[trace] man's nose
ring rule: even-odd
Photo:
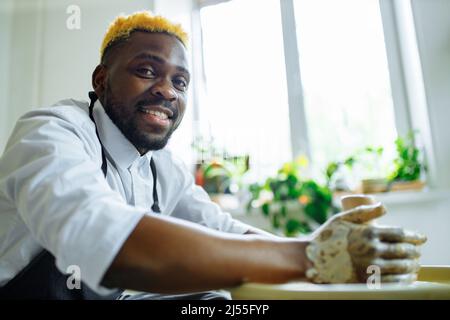
[[[156,83],[154,84],[151,89],[151,93],[155,96],[159,97],[165,100],[172,102],[178,99],[178,95],[174,88],[172,86],[168,81],[163,80]]]

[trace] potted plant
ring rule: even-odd
[[[200,166],[200,170],[202,177],[203,187],[209,194],[228,194],[235,193],[242,187],[241,182],[242,177],[249,170],[249,156],[246,155],[242,156],[238,156],[218,158],[204,163]]]
[[[360,188],[358,191],[366,194],[369,193],[373,193],[386,192],[388,189],[388,181],[386,178],[386,172],[383,168],[382,163],[382,158],[384,149],[380,147],[367,146],[361,153],[359,157],[359,162],[360,162],[364,172],[363,177],[361,180]]]
[[[197,136],[192,143],[192,147],[196,154],[195,182],[201,186],[210,194],[228,194],[236,192],[241,185],[242,176],[249,170],[249,155],[235,156],[230,156],[226,150],[217,147],[213,137],[208,139],[202,136]]]
[[[414,132],[410,132],[404,137],[398,137],[395,142],[397,152],[397,156],[394,160],[394,168],[388,178],[390,182],[390,190],[394,191],[399,190],[419,190],[423,188],[425,184],[421,179],[422,175],[426,169],[422,161],[422,156],[420,150],[415,146],[414,139]]]
[[[325,173],[328,187],[335,192],[375,193],[380,192],[404,190],[421,190],[425,185],[421,178],[426,169],[422,162],[422,156],[420,150],[415,146],[414,139],[414,132],[410,132],[404,137],[398,137],[395,142],[397,155],[392,164],[394,168],[389,172],[388,168],[383,165],[381,161],[383,153],[383,148],[369,146],[341,161],[330,162],[327,167]],[[359,176],[360,186],[356,188],[349,183],[349,176]]]
[[[296,236],[300,234],[308,234],[326,221],[334,211],[332,203],[332,194],[330,190],[327,186],[323,186],[313,180],[303,176],[302,170],[306,165],[307,162],[305,157],[300,157],[293,161],[286,163],[280,168],[275,176],[267,179],[264,184],[251,184],[250,189],[252,196],[248,206],[248,210],[255,208],[261,211],[264,216],[269,219],[275,232],[281,232],[287,236]]]
[[[388,185],[388,181],[384,172],[382,163],[383,147],[378,147],[368,146],[351,155],[343,161],[330,162],[327,167],[325,173],[327,181],[327,185],[334,191],[339,192],[374,193],[387,191]]]

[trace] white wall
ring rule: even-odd
[[[450,84],[450,1],[446,0],[412,0],[412,8],[414,17],[419,53],[421,59],[426,98],[428,106],[428,111],[435,154],[436,168],[436,186],[441,187],[450,187]]]
[[[0,3],[0,41],[1,45],[0,54],[0,150],[3,150],[3,142],[8,133],[8,122],[9,122],[7,113],[9,84],[10,60],[10,56],[11,32],[12,16],[11,14],[13,6],[13,0],[5,0]]]
[[[129,14],[137,10],[152,9],[152,0],[129,1],[123,0],[98,0],[94,1],[84,0],[78,1],[68,0],[48,1],[45,12],[44,35],[43,41],[44,51],[42,61],[42,84],[41,89],[42,95],[40,103],[46,105],[67,97],[87,98],[87,91],[92,90],[91,83],[91,76],[92,72],[99,61],[99,50],[102,39],[108,26],[116,16],[122,13]],[[66,21],[69,16],[66,12],[66,8],[72,4],[77,4],[81,10],[81,28],[77,30],[69,30],[66,26]]]
[[[450,44],[450,0],[412,0],[411,5],[413,13],[417,38],[417,42],[422,69],[428,113],[433,144],[436,168],[435,173],[435,183],[438,188],[450,188]],[[398,209],[398,217],[406,224],[426,232],[429,237],[428,248],[424,247],[424,262],[450,264],[450,202],[448,198],[417,206],[410,204]]]
[[[32,108],[50,105],[61,99],[71,98],[88,100],[87,92],[91,89],[91,74],[99,60],[99,50],[105,31],[114,18],[121,13],[128,14],[141,10],[150,10],[164,15],[174,21],[182,23],[189,33],[191,23],[190,18],[190,0],[161,1],[147,0],[76,0],[2,0],[0,7],[0,25],[2,45],[0,67],[2,71],[0,77],[0,154],[3,149],[9,135],[18,117]],[[189,164],[193,161],[190,147],[192,134],[192,101],[190,101],[183,121],[170,142],[171,148]],[[80,7],[81,19],[80,29],[70,29],[65,25],[72,13],[67,13],[67,9],[71,4]],[[11,65],[15,68],[7,70]]]
[[[0,106],[7,116],[6,118],[8,122],[5,129],[8,132],[12,129],[17,118],[26,111],[40,104],[42,79],[43,71],[41,67],[41,63],[43,43],[43,15],[44,1],[21,0],[13,2],[11,15],[10,44],[9,49],[6,45],[4,50],[9,50],[9,55],[7,81],[8,90],[5,97],[6,105]]]
[[[401,203],[396,203],[387,204],[388,214],[380,219],[381,224],[397,226],[401,226],[407,229],[419,231],[427,236],[428,240],[422,247],[422,256],[420,260],[422,264],[433,264],[450,265],[450,250],[449,246],[450,242],[450,210],[450,197],[445,194],[442,198],[425,200],[418,202],[412,200]]]
[[[99,61],[99,50],[103,36],[109,23],[120,13],[128,14],[140,10],[153,10],[153,0],[98,0],[94,1],[86,0],[1,0],[0,5],[0,31],[2,47],[0,54],[0,117],[1,121],[0,142],[0,150],[2,150],[13,127],[18,117],[30,109],[52,104],[61,99],[66,98],[87,99],[87,93],[91,88],[91,73]],[[81,29],[67,29],[66,22],[70,15],[66,11],[68,6],[74,4],[78,5],[81,11]]]

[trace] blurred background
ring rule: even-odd
[[[189,102],[184,121],[171,140],[169,147],[189,165],[199,185],[203,186],[216,202],[239,219],[272,232],[289,236],[299,236],[310,233],[339,209],[341,195],[356,193],[372,194],[386,205],[388,213],[379,223],[399,225],[425,233],[429,239],[423,250],[422,264],[450,264],[450,125],[450,0],[444,0],[66,0],[0,0],[0,151],[4,148],[17,119],[28,110],[53,104],[59,100],[69,98],[88,100],[87,93],[91,88],[91,74],[99,60],[99,48],[107,27],[116,16],[142,10],[150,10],[182,24],[190,34],[189,52],[192,74]]]

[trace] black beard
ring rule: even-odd
[[[144,151],[144,153],[150,150],[160,150],[166,146],[173,132],[177,126],[173,126],[164,137],[160,138],[152,137],[139,131],[132,121],[127,121],[123,113],[126,109],[120,103],[116,103],[110,88],[111,87],[107,86],[102,104],[106,113],[114,124],[117,126],[122,133],[136,148],[140,152]],[[173,122],[177,118],[174,113]]]

